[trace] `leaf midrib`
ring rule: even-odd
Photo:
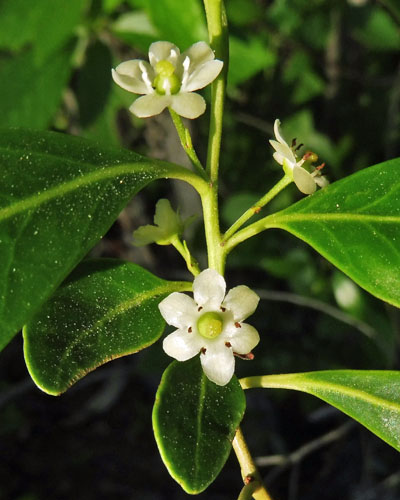
[[[319,212],[320,213],[306,214],[289,214],[280,216],[279,213],[268,216],[265,220],[265,224],[268,226],[281,226],[295,222],[326,220],[345,222],[352,222],[356,221],[361,222],[369,222],[392,223],[400,223],[400,216],[391,216],[367,214],[360,214],[351,212],[347,212],[338,214]]]
[[[144,302],[150,299],[172,291],[190,291],[192,286],[191,283],[181,282],[168,282],[150,290],[138,294],[133,298],[125,300],[107,312],[103,317],[98,319],[89,329],[83,329],[80,333],[68,347],[64,352],[59,362],[58,366],[62,367],[66,358],[70,356],[74,348],[81,342],[83,338],[89,335],[108,321],[114,319],[118,316],[126,312],[139,306]],[[62,370],[58,370],[58,382],[60,383],[62,375]]]
[[[5,220],[15,215],[39,206],[57,197],[86,186],[97,181],[106,180],[124,174],[140,174],[142,169],[151,166],[148,162],[128,164],[105,167],[98,167],[99,169],[64,183],[55,186],[47,190],[32,195],[26,198],[8,206],[0,209],[0,221]]]

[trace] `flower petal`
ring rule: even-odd
[[[113,81],[123,88],[128,91],[139,94],[149,94],[149,89],[142,77],[142,71],[141,66],[146,70],[150,80],[153,80],[155,76],[152,68],[148,62],[139,60],[129,60],[118,65],[115,70],[112,70]]]
[[[274,123],[274,133],[277,140],[278,141],[282,144],[286,144],[287,146],[287,143],[283,137],[280,132],[280,125],[281,123],[279,119],[276,119]]]
[[[180,225],[180,219],[176,212],[172,208],[169,200],[165,199],[160,199],[157,203],[154,218],[154,223],[164,230],[162,231],[166,234],[175,234],[179,231]]]
[[[226,335],[232,347],[233,351],[239,354],[247,354],[259,343],[260,339],[258,332],[254,327],[245,323],[242,323],[240,328],[235,327],[235,331],[231,330],[230,334]]]
[[[187,328],[193,325],[197,319],[196,315],[197,311],[196,305],[192,298],[183,293],[177,292],[173,292],[159,303],[159,309],[162,316],[168,324],[181,329]]]
[[[168,60],[175,65],[180,54],[180,50],[177,46],[170,42],[164,41],[158,41],[151,44],[149,48],[149,59],[150,63],[153,67],[161,60]]]
[[[163,235],[159,227],[152,225],[144,225],[135,230],[133,234],[134,241],[134,245],[139,247],[140,246],[144,246],[148,244],[152,243],[160,239]]]
[[[206,86],[214,80],[218,76],[221,71],[223,66],[223,62],[219,60],[213,60],[207,62],[200,66],[194,69],[194,70],[189,76],[187,83],[181,88],[182,92],[189,92],[200,89]]]
[[[322,188],[327,186],[329,183],[329,181],[326,176],[320,175],[317,175],[313,176],[315,182],[318,186]]]
[[[199,339],[196,335],[187,332],[187,330],[177,330],[165,338],[163,342],[163,348],[167,355],[171,356],[179,361],[185,361],[193,357],[200,351],[201,347],[199,343]]]
[[[206,269],[196,276],[193,283],[193,288],[194,300],[199,306],[219,309],[220,306],[224,298],[226,289],[226,284],[224,279],[218,272],[213,269]]]
[[[129,109],[131,112],[140,118],[144,118],[156,115],[162,112],[165,108],[169,106],[171,102],[171,96],[161,95],[155,93],[143,96],[136,99]]]
[[[292,164],[296,164],[296,158],[293,152],[287,144],[281,144],[281,143],[274,140],[269,141],[272,147],[276,150],[278,154],[282,156]],[[281,164],[283,163],[277,162]]]
[[[177,114],[186,118],[193,119],[203,114],[206,108],[206,105],[203,97],[198,94],[194,93],[180,93],[175,95],[170,96],[172,102],[171,107]]]
[[[180,57],[180,60],[183,62],[187,55],[189,57],[191,62],[191,66],[197,66],[205,63],[214,59],[215,57],[214,52],[207,43],[203,41],[199,41],[191,46],[185,51],[184,51]]]
[[[213,382],[218,385],[223,386],[227,384],[231,379],[234,373],[235,361],[232,349],[225,346],[221,349],[215,349],[208,347],[205,353],[200,355],[201,364],[206,376]]]
[[[244,285],[240,285],[231,289],[227,295],[223,302],[223,306],[232,312],[234,320],[240,322],[244,320],[248,317],[253,314],[256,309],[260,299],[256,293],[248,287]]]
[[[308,171],[301,167],[295,165],[293,169],[293,179],[296,185],[301,192],[305,194],[311,194],[315,192],[316,188],[316,184],[314,179],[312,175]]]

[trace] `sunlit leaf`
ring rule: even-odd
[[[342,411],[359,422],[400,452],[400,371],[338,370],[314,372],[266,376],[262,377],[249,377],[241,380],[243,388],[255,387],[293,389],[314,395]]]
[[[331,185],[284,210],[264,219],[267,227],[275,227],[287,230],[308,243],[362,287],[375,296],[400,307],[400,159],[395,159],[363,170]]]
[[[163,177],[187,178],[194,175],[186,169],[163,162],[151,161],[132,152],[102,147],[89,141],[61,134],[10,130],[5,130],[0,133],[0,328],[0,349],[5,346],[12,337],[29,319],[89,250],[105,233],[133,195],[152,180]]]
[[[112,259],[97,259],[87,261],[78,266],[40,311],[24,329],[24,345],[25,359],[32,378],[41,389],[50,394],[57,395],[66,390],[75,382],[97,367],[115,358],[134,353],[154,343],[162,334],[165,324],[158,310],[158,303],[173,291],[187,291],[191,289],[191,283],[165,281],[134,264]]]
[[[231,448],[231,443],[245,411],[245,397],[235,376],[228,385],[221,387],[209,381],[204,375],[198,357],[183,363],[173,362],[165,371],[158,390],[153,411],[153,424],[156,440],[163,460],[171,475],[188,493],[195,494],[204,490],[217,476],[228,458]]]

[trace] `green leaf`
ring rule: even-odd
[[[39,63],[35,60],[33,50],[26,51],[2,63],[0,67],[0,127],[14,127],[21,126],[35,128],[47,128],[58,108],[62,95],[63,90],[71,73],[71,50],[64,48],[52,53],[48,58]]]
[[[76,95],[79,106],[80,122],[83,127],[87,127],[99,116],[106,106],[111,87],[110,69],[112,66],[112,58],[109,48],[101,42],[98,41],[87,48],[85,56],[85,62],[78,74]]]
[[[0,134],[0,349],[4,347],[13,336],[31,317],[90,249],[105,233],[133,195],[154,179],[165,177],[198,180],[199,178],[186,169],[159,161],[151,161],[132,152],[102,147],[87,140],[56,133],[12,130],[4,130]]]
[[[199,0],[185,0],[184,4],[175,0],[146,0],[145,7],[154,25],[159,30],[160,39],[164,39],[176,44],[181,50],[185,50],[188,46],[199,41],[208,39],[202,2]]]
[[[153,413],[153,428],[161,456],[171,476],[190,494],[197,494],[204,490],[214,481],[228,458],[235,432],[241,421],[245,410],[245,397],[235,375],[227,386],[218,386],[207,379],[202,370],[198,357],[183,363],[173,362],[164,373],[156,397]]]
[[[41,310],[24,329],[24,350],[27,367],[35,383],[44,391],[53,395],[60,394],[89,372],[112,359],[134,353],[154,343],[162,334],[165,324],[157,307],[161,300],[174,291],[191,291],[191,283],[164,281],[136,265],[112,259],[96,259],[84,262],[79,265]]]
[[[375,434],[399,451],[400,451],[400,371],[349,370],[333,370],[304,373],[277,375],[258,377],[249,377],[241,380],[242,388],[256,387],[293,389],[311,394],[334,406],[362,424]]]
[[[260,221],[260,225],[287,230],[309,244],[362,287],[375,296],[400,308],[400,159],[394,159],[363,170],[331,185],[287,208]]]
[[[87,2],[82,0],[51,0],[51,7],[48,0],[36,0],[32,3],[25,0],[0,0],[0,47],[16,51],[31,41],[34,46],[34,57],[42,61],[49,55],[60,48],[68,38],[72,36],[84,10]]]
[[[257,38],[253,37],[248,41],[244,41],[236,37],[230,37],[230,60],[228,78],[228,84],[233,87],[242,83],[249,79],[260,71],[274,66],[276,61],[276,55],[271,49]]]

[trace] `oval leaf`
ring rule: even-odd
[[[240,380],[244,389],[254,387],[277,388],[293,389],[311,394],[323,400],[342,411],[362,424],[400,452],[400,371],[338,370],[302,373],[266,376],[260,377],[250,377]]]
[[[366,290],[381,299],[400,307],[400,159],[396,159],[363,170],[331,185],[284,210],[264,219],[265,227],[275,227],[285,229],[309,244]]]
[[[164,281],[136,265],[112,259],[95,259],[83,263],[77,267],[67,280],[24,329],[24,351],[27,367],[35,383],[44,391],[53,395],[58,395],[95,368],[115,358],[134,353],[154,343],[162,334],[165,324],[158,310],[158,303],[169,294],[175,291],[191,291],[191,283]]]
[[[133,195],[151,181],[163,177],[183,178],[198,178],[187,169],[162,162],[152,161],[128,151],[101,147],[87,140],[55,133],[12,130],[0,132],[0,349],[4,347],[13,336],[29,319],[89,250],[105,233]]]
[[[173,362],[164,373],[156,397],[153,413],[153,428],[161,456],[171,476],[190,494],[196,494],[206,489],[218,475],[229,455],[233,438],[245,411],[245,399],[244,394],[235,375],[227,386],[220,387],[208,380],[204,374],[198,357],[186,362]]]

